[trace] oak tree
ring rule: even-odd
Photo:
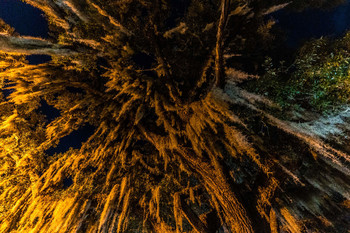
[[[3,93],[1,97],[0,152],[0,232],[238,232],[305,232],[312,229],[317,232],[345,232],[349,206],[348,194],[349,184],[348,154],[329,146],[315,136],[273,116],[276,107],[271,101],[239,88],[235,83],[253,76],[239,69],[239,63],[229,64],[229,57],[243,56],[255,49],[261,51],[261,45],[273,37],[261,36],[260,29],[265,27],[265,35],[269,32],[264,20],[265,15],[286,6],[287,0],[261,5],[261,1],[211,0],[169,1],[157,0],[71,0],[65,1],[25,0],[30,4],[42,10],[48,19],[53,36],[48,40],[17,35],[9,26],[1,27],[0,39],[1,49],[0,77]],[[87,125],[93,128],[91,136],[78,148],[49,153],[67,137]],[[29,54],[46,54],[52,56],[52,62],[36,65],[29,65],[24,57]],[[46,104],[59,111],[58,117],[50,121],[43,115],[41,106]]]

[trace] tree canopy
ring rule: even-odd
[[[237,232],[346,232],[349,213],[349,155],[290,123],[280,120],[272,114],[279,107],[268,99],[240,88],[238,84],[243,80],[256,78],[257,74],[245,68],[261,64],[275,39],[272,28],[273,22],[265,19],[267,15],[288,5],[288,1],[273,1],[266,3],[261,1],[215,0],[70,0],[64,1],[24,0],[46,13],[52,36],[48,39],[21,36],[5,22],[0,22],[0,85],[2,89],[0,115],[0,232],[209,232]],[[78,147],[63,151],[57,150],[66,138],[88,125],[90,136]],[[46,54],[52,56],[52,62],[36,65],[27,64],[26,54]],[[52,108],[59,113],[52,119],[45,114],[42,105]]]

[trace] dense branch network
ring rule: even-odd
[[[0,232],[215,232],[222,230],[233,232],[300,232],[318,228],[322,230],[344,229],[349,204],[346,196],[349,189],[348,155],[325,144],[320,140],[272,116],[269,111],[275,107],[262,97],[241,90],[225,73],[224,52],[233,49],[232,45],[242,43],[246,27],[236,23],[243,22],[255,27],[265,14],[281,7],[267,6],[254,8],[254,2],[198,0],[180,2],[135,0],[115,1],[69,0],[63,1],[25,0],[44,11],[50,22],[55,36],[48,41],[38,38],[27,38],[17,35],[7,26],[0,36],[1,50],[0,72],[2,89],[12,93],[1,96],[0,153],[1,172],[0,195]],[[94,127],[93,134],[80,147],[49,156],[48,151],[58,145],[61,140],[86,124]],[[28,54],[52,54],[52,62],[38,65],[29,65],[24,58]],[[61,113],[50,123],[39,110],[44,101]],[[257,126],[264,120],[271,131],[280,136],[272,139],[258,134]],[[336,210],[339,217],[335,219],[330,210]],[[314,171],[322,171],[323,175],[313,176]],[[69,186],[64,184],[70,178],[73,184]],[[286,6],[285,1],[280,1],[277,6]],[[307,196],[299,195],[307,191]]]

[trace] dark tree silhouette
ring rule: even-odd
[[[2,87],[0,137],[0,232],[254,232],[347,232],[349,212],[349,155],[325,143],[314,135],[276,118],[272,114],[277,108],[272,102],[239,88],[235,83],[253,76],[230,65],[226,58],[245,55],[249,51],[263,51],[262,45],[270,43],[269,30],[264,21],[264,16],[287,5],[287,1],[259,4],[255,1],[217,0],[166,1],[154,0],[69,0],[65,1],[25,0],[45,12],[50,24],[52,38],[48,40],[20,36],[2,21],[0,35],[1,53],[0,74]],[[80,147],[49,156],[48,151],[61,143],[62,139],[87,125],[93,126],[92,135]],[[38,65],[29,65],[24,58],[29,54],[47,54],[52,56],[52,62]],[[39,109],[43,101],[61,113],[50,123]],[[258,57],[250,62],[260,62]]]

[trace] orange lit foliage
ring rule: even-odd
[[[3,89],[7,84],[15,91],[7,97],[1,96],[0,155],[1,167],[0,232],[216,232],[220,227],[234,232],[298,232],[308,229],[339,229],[344,226],[341,219],[333,219],[319,206],[336,207],[339,213],[345,213],[346,205],[330,200],[334,192],[344,197],[349,184],[342,177],[349,174],[344,164],[348,160],[348,155],[327,146],[320,141],[277,119],[257,106],[271,108],[268,101],[239,89],[228,79],[225,90],[215,87],[214,66],[223,69],[213,55],[213,51],[224,50],[218,43],[217,22],[226,14],[228,29],[236,22],[252,22],[251,26],[259,27],[258,23],[266,9],[255,9],[236,0],[219,11],[220,1],[191,0],[184,15],[171,16],[175,6],[165,1],[128,0],[114,1],[69,0],[65,1],[26,0],[31,4],[43,10],[48,17],[57,36],[50,42],[34,38],[21,38],[17,35],[0,34],[0,41],[5,43],[0,75]],[[48,156],[45,152],[58,144],[60,140],[86,124],[94,125],[95,130],[92,136],[79,148]],[[22,54],[44,53],[52,55],[53,61],[39,65],[27,65]],[[60,116],[48,123],[38,110],[43,100],[60,111]],[[278,135],[276,140],[258,135],[254,128],[262,119]],[[224,36],[232,47],[235,39],[242,37],[239,29]],[[150,60],[149,68],[137,61],[136,57],[140,55]],[[167,18],[175,17],[174,28],[167,28]],[[74,184],[68,187],[63,182],[70,176]],[[324,172],[323,176],[312,176],[314,170]]]

